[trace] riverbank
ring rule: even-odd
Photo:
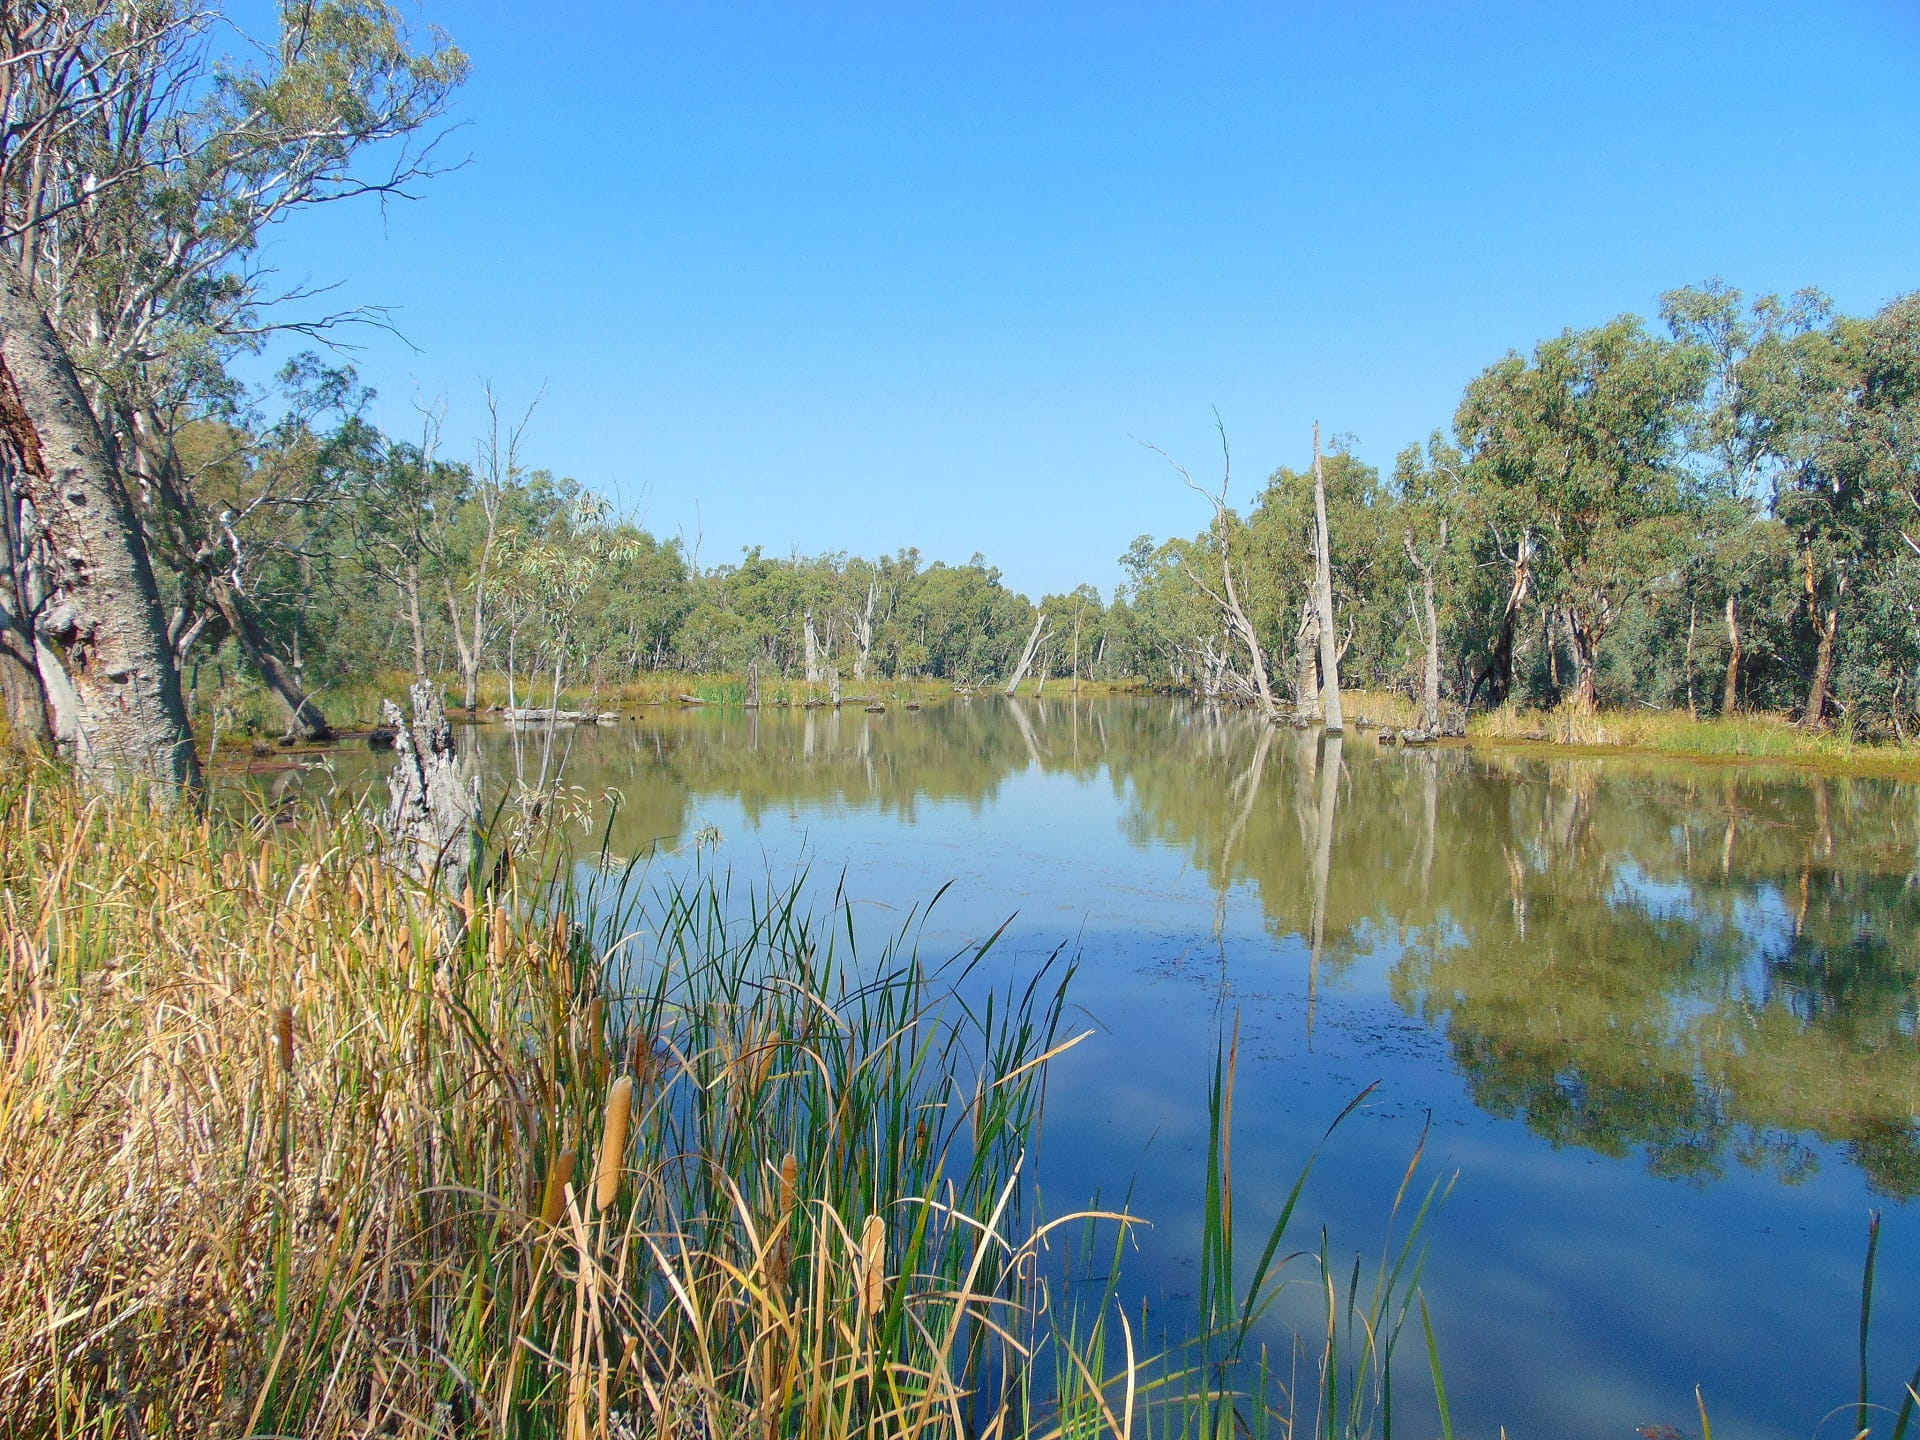
[[[1566,705],[1548,712],[1509,708],[1474,716],[1468,726],[1468,740],[1475,744],[1552,755],[1577,756],[1638,753],[1712,764],[1780,764],[1833,775],[1866,775],[1920,781],[1920,745],[1859,742],[1840,730],[1806,731],[1784,716],[1746,713],[1730,717],[1690,717],[1681,712],[1603,711],[1589,715]]]
[[[1841,728],[1807,732],[1785,715],[1758,713],[1696,718],[1682,713],[1639,709],[1585,713],[1570,705],[1544,711],[1509,707],[1473,715],[1466,726],[1468,744],[1558,758],[1640,754],[1723,765],[1780,764],[1824,774],[1920,780],[1920,745],[1856,740]],[[620,685],[562,688],[559,708],[628,718],[652,709],[696,705],[741,707],[747,694],[743,676],[648,673]],[[318,747],[284,747],[276,740],[283,720],[263,693],[213,715],[196,716],[204,760],[217,761],[222,753],[239,765]],[[967,698],[999,697],[999,686],[957,687],[946,680],[843,682],[840,705],[895,710],[925,708]],[[410,677],[391,671],[365,683],[333,689],[320,697],[334,728],[347,738],[361,739],[381,726],[380,700],[405,694]],[[1418,724],[1418,705],[1400,692],[1348,690],[1344,698],[1350,726],[1358,736],[1383,726],[1402,731]],[[763,708],[823,707],[833,703],[826,685],[770,679],[762,682]],[[1039,697],[1095,699],[1146,693],[1134,682],[1073,682],[1071,678],[1047,680]],[[522,688],[510,692],[504,674],[488,671],[480,680],[478,719],[497,719],[511,699],[530,704]],[[451,715],[461,717],[457,678],[439,677]],[[1022,698],[1036,695],[1037,680],[1021,686]]]

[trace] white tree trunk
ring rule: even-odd
[[[1046,621],[1046,614],[1043,609],[1037,615],[1034,627],[1026,643],[1020,660],[1007,684],[1005,694],[1012,696],[1032,664],[1041,642]]]
[[[856,681],[863,681],[867,678],[873,635],[873,614],[877,598],[877,582],[869,581],[864,610],[854,615],[854,629],[857,651],[853,666],[853,674]]]
[[[1325,727],[1330,734],[1340,734],[1344,727],[1338,672],[1338,657],[1330,573],[1330,545],[1320,447],[1319,426],[1315,422],[1313,472],[1317,543],[1316,566],[1316,595],[1320,626],[1321,698]]]
[[[10,497],[30,529],[20,537],[30,576],[29,593],[18,597],[32,629],[37,676],[55,741],[86,784],[114,790],[137,780],[162,781],[163,797],[200,783],[200,773],[150,560],[136,516],[107,458],[100,431],[62,345],[11,265],[0,263],[0,453]]]
[[[818,684],[823,677],[821,665],[820,650],[812,611],[805,612],[803,633],[804,647],[805,678],[808,684]]]

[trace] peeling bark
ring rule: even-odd
[[[1574,696],[1576,705],[1583,713],[1592,714],[1598,710],[1596,669],[1598,645],[1601,635],[1595,626],[1573,609],[1569,609],[1565,617],[1576,669]]]
[[[0,448],[10,508],[20,521],[19,556],[30,573],[30,592],[18,596],[22,621],[31,626],[33,666],[54,740],[86,784],[103,789],[125,789],[130,782],[159,781],[164,804],[201,779],[145,540],[65,350],[12,267],[0,262]]]

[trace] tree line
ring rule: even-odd
[[[466,61],[438,32],[417,36],[386,0],[287,0],[273,37],[233,60],[217,6],[82,0],[0,11],[0,560],[0,685],[13,731],[52,740],[83,768],[194,778],[189,706],[206,670],[242,671],[282,705],[293,737],[325,737],[327,687],[384,666],[449,675],[472,707],[484,672],[504,672],[513,693],[618,683],[639,671],[756,672],[817,685],[923,675],[972,686],[1054,676],[1150,682],[1340,724],[1339,681],[1414,694],[1434,727],[1442,710],[1522,703],[1788,710],[1807,723],[1905,734],[1916,714],[1916,585],[1920,580],[1920,296],[1902,297],[1870,317],[1841,316],[1816,292],[1751,300],[1720,284],[1669,293],[1655,329],[1630,315],[1507,355],[1469,383],[1450,427],[1402,453],[1386,476],[1337,439],[1306,468],[1273,470],[1246,510],[1181,469],[1212,515],[1195,536],[1134,541],[1111,599],[1089,584],[1031,601],[980,556],[960,565],[895,555],[742,556],[712,567],[614,511],[588,487],[527,463],[528,425],[489,396],[489,427],[469,453],[449,454],[432,412],[405,438],[380,431],[352,370],[303,356],[283,371],[273,406],[235,379],[233,362],[288,331],[319,335],[366,316],[302,314],[257,260],[264,231],[314,205],[409,190],[437,170],[436,129]]]
[[[1915,723],[1920,648],[1920,294],[1901,297],[1867,318],[1841,315],[1817,291],[1752,299],[1716,282],[1666,294],[1658,330],[1633,316],[1562,334],[1495,362],[1467,385],[1450,429],[1402,452],[1387,477],[1339,446],[1308,470],[1276,469],[1243,516],[1219,505],[1215,524],[1193,538],[1134,542],[1121,599],[1161,678],[1227,696],[1257,697],[1259,669],[1274,655],[1296,708],[1319,714],[1322,688],[1339,679],[1466,707],[1569,702],[1584,708],[1637,705],[1723,715],[1744,708],[1790,712],[1810,728],[1842,722],[1904,738]],[[1316,568],[1326,558],[1331,599],[1317,598]]]

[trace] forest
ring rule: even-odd
[[[959,565],[900,554],[771,556],[758,547],[711,565],[621,515],[588,484],[541,469],[527,451],[536,410],[495,417],[470,459],[455,457],[430,412],[408,438],[380,433],[351,371],[306,356],[281,376],[294,403],[276,424],[252,427],[187,411],[167,435],[168,479],[134,508],[154,558],[175,664],[202,709],[235,683],[270,689],[293,732],[320,734],[328,691],[377,670],[437,675],[471,708],[484,671],[519,678],[514,695],[608,691],[645,673],[761,675],[817,686],[924,677],[978,688],[1024,674],[1154,686],[1259,704],[1250,639],[1271,679],[1269,703],[1309,710],[1322,687],[1313,465],[1276,468],[1240,510],[1218,488],[1215,521],[1191,536],[1137,538],[1120,559],[1126,579],[1108,600],[1091,584],[1032,598],[1013,592],[983,555]],[[1914,724],[1920,645],[1912,610],[1920,591],[1920,297],[1907,297],[1866,318],[1836,315],[1818,293],[1756,299],[1712,284],[1665,295],[1658,331],[1629,316],[1506,355],[1469,382],[1450,426],[1402,452],[1386,476],[1335,441],[1320,467],[1328,532],[1334,663],[1349,686],[1422,695],[1431,651],[1437,696],[1458,706],[1642,707],[1716,715],[1749,708],[1903,740]]]

